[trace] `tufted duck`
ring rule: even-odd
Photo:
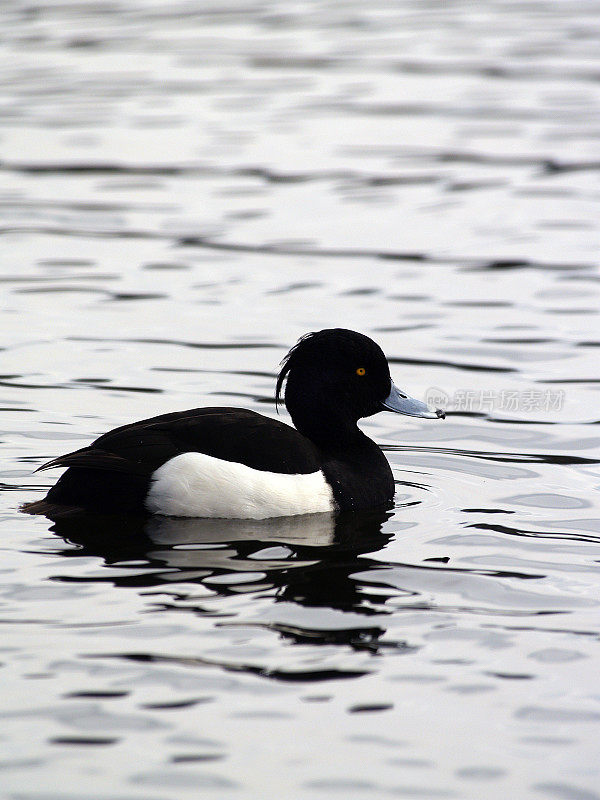
[[[276,402],[280,400],[285,380],[285,403],[296,428],[246,409],[209,407],[165,414],[119,427],[103,435],[88,446],[45,463],[40,469],[68,467],[44,499],[24,506],[29,513],[47,513],[67,508],[107,512],[150,513],[172,516],[259,519],[319,512],[366,509],[389,505],[394,495],[394,481],[389,463],[378,446],[357,427],[357,420],[387,410],[415,417],[443,418],[445,414],[405,395],[392,383],[388,363],[380,347],[366,335],[343,329],[326,329],[303,336],[284,359],[276,384]]]

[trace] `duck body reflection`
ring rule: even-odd
[[[73,557],[101,557],[108,568],[119,568],[103,577],[73,577],[56,579],[83,582],[105,581],[121,587],[154,587],[193,583],[202,584],[213,593],[224,595],[273,591],[275,602],[285,601],[313,607],[320,606],[369,616],[375,613],[366,600],[365,588],[352,575],[379,567],[382,563],[364,556],[384,548],[393,534],[382,532],[383,525],[392,512],[385,510],[340,514],[326,513],[262,520],[231,520],[77,514],[57,517],[51,530],[77,549],[64,550],[62,555]],[[349,630],[320,632],[324,640],[370,641],[384,632],[381,628],[367,626],[361,631],[354,626]],[[308,632],[287,630],[285,634],[300,641],[307,635],[314,643],[314,636]],[[132,563],[136,564],[132,574],[122,574]],[[379,593],[375,602],[380,605],[384,599]]]

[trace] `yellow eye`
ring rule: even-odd
[[[366,373],[366,371],[364,367],[360,367],[356,369],[356,374],[359,376],[364,376]]]

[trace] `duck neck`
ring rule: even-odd
[[[355,420],[338,416],[333,411],[329,413],[317,412],[311,413],[304,410],[301,412],[296,410],[291,412],[292,420],[297,430],[312,441],[322,452],[331,453],[344,452],[362,444],[367,437],[359,429]]]

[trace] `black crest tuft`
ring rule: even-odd
[[[318,336],[320,332],[309,332],[300,338],[297,342],[280,362],[281,368],[277,379],[276,386],[275,402],[277,412],[282,399],[282,390],[285,379],[293,365],[294,356],[306,341]]]

